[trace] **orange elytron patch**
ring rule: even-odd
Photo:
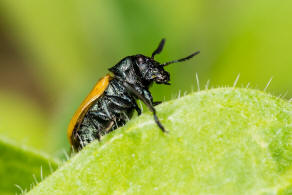
[[[110,81],[112,78],[108,73],[107,75],[99,80],[96,84],[92,90],[88,95],[83,101],[76,112],[75,113],[69,124],[68,130],[67,132],[67,136],[71,144],[72,144],[71,136],[75,126],[80,124],[91,105],[102,95],[108,86]]]

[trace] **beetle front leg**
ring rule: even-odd
[[[154,106],[161,104],[163,102],[159,101],[153,102],[153,98],[151,94],[148,90],[144,89],[143,88],[143,93],[146,99],[148,99],[152,104]]]
[[[150,95],[146,96],[143,94],[139,93],[139,91],[135,89],[132,85],[124,81],[123,84],[127,90],[133,94],[138,98],[143,101],[143,102],[149,109],[153,114],[154,118],[155,121],[158,126],[163,132],[167,132],[164,127],[159,120],[156,114],[156,111],[154,107],[153,108],[153,103],[151,99],[152,97],[149,91],[145,90],[143,91],[146,91],[146,95],[148,91]]]
[[[153,104],[153,98],[151,94],[148,90],[144,89],[143,90],[143,95],[150,103],[151,101],[152,106]]]

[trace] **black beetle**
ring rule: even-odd
[[[154,106],[162,102],[154,102],[151,94],[148,90],[152,83],[163,84],[170,85],[170,74],[164,70],[164,67],[170,64],[187,60],[200,53],[198,51],[184,58],[179,59],[160,64],[160,63],[154,60],[155,55],[161,53],[166,39],[162,39],[157,49],[152,53],[151,58],[140,54],[126,57],[114,66],[109,69],[110,73],[98,81],[92,90],[82,103],[74,115],[69,125],[67,135],[73,149],[78,151],[91,142],[96,139],[100,140],[102,136],[124,125],[132,116],[134,109],[140,115],[141,111],[136,102],[139,98],[150,110],[153,113],[155,122],[162,131],[166,132],[165,128],[158,119]]]

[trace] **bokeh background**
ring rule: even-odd
[[[112,0],[105,1],[91,0],[84,1],[78,0],[63,1],[57,0],[44,1],[36,0],[0,0],[0,136],[9,138],[20,144],[24,144],[49,153],[55,156],[63,156],[64,149],[68,151],[69,146],[66,136],[67,126],[75,110],[99,78],[106,74],[108,68],[112,66],[125,56],[139,53],[150,55],[162,38],[166,38],[165,50],[156,59],[162,62],[185,56],[199,49],[202,53],[194,59],[184,63],[172,65],[167,68],[171,74],[172,86],[155,86],[151,89],[155,100],[168,100],[175,97],[180,92],[190,92],[197,89],[195,74],[198,73],[201,89],[210,79],[210,87],[232,86],[239,72],[240,76],[237,86],[247,86],[259,89],[264,89],[270,79],[273,78],[268,90],[272,94],[288,99],[292,96],[292,0],[286,0],[279,1],[273,0],[212,0],[158,1],[152,0],[144,1],[126,0],[122,1]]]

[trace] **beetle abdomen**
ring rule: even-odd
[[[88,144],[96,139],[100,140],[102,136],[124,125],[132,116],[134,108],[136,101],[127,91],[122,85],[120,81],[113,79],[109,84],[108,88],[105,90],[103,95],[99,98],[96,101],[88,110],[79,126],[79,128],[75,127],[72,138],[72,144],[75,149],[79,150]]]

